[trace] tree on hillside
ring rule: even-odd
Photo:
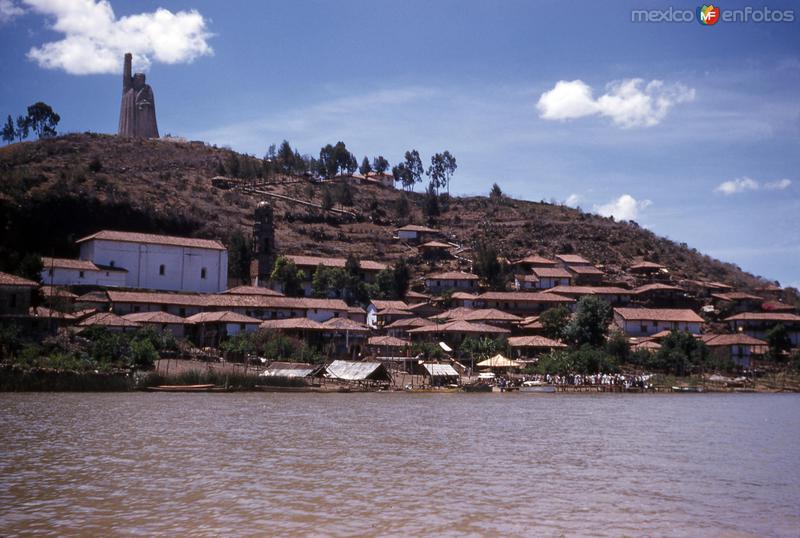
[[[351,175],[358,169],[358,163],[356,157],[348,151],[344,142],[340,141],[334,145],[328,144],[320,149],[319,160],[320,173],[326,178],[330,178],[340,174],[347,174]]]
[[[611,305],[603,299],[595,296],[585,296],[578,301],[576,313],[567,325],[564,332],[565,339],[577,348],[585,344],[597,347],[603,345],[613,313]]]
[[[449,185],[453,174],[457,166],[455,158],[447,150],[443,153],[437,153],[431,157],[431,164],[426,172],[438,195],[439,189],[446,186],[449,194]]]
[[[410,269],[404,257],[400,257],[394,265],[393,270],[393,276],[395,297],[398,299],[403,299],[407,292],[411,278]]]
[[[489,285],[492,290],[499,291],[505,289],[504,276],[503,267],[498,259],[498,255],[494,246],[487,242],[479,242],[476,246],[475,251],[474,272],[483,279]]]
[[[21,142],[22,140],[27,138],[29,134],[30,130],[30,122],[28,117],[21,115],[17,117],[16,124],[16,129],[15,133],[17,140]]]
[[[2,138],[5,142],[10,143],[14,141],[16,135],[16,131],[12,117],[8,114],[7,120],[3,127],[2,132]]]
[[[541,315],[538,320],[542,325],[544,335],[552,339],[562,339],[564,335],[564,331],[570,319],[571,314],[568,308],[562,305],[547,309]]]
[[[279,283],[282,287],[283,293],[288,296],[303,296],[302,282],[305,278],[304,272],[298,269],[294,262],[284,256],[279,256],[276,260],[270,278],[274,281]]]
[[[51,137],[56,135],[56,127],[60,120],[60,116],[54,112],[50,106],[43,102],[37,102],[27,108],[27,118],[31,129],[36,133],[39,138]]]
[[[411,208],[407,197],[404,192],[399,195],[394,204],[395,214],[399,220],[400,219],[403,224],[407,223],[409,221]]]
[[[502,197],[503,193],[500,187],[497,183],[494,183],[491,189],[490,194],[490,198],[494,199],[498,199]]]
[[[334,204],[334,199],[330,189],[327,185],[322,188],[322,196],[321,205],[322,209],[326,211],[331,209]]]
[[[295,152],[287,140],[283,140],[278,149],[275,158],[275,160],[280,170],[287,174],[295,168]]]
[[[376,173],[380,174],[386,172],[389,168],[389,162],[382,156],[378,156],[373,159],[372,167]]]
[[[365,156],[362,161],[359,171],[362,175],[366,176],[373,171],[369,161],[368,157]]]
[[[340,297],[345,286],[346,280],[346,273],[342,268],[332,267],[326,267],[320,264],[315,271],[312,281],[312,293],[314,297],[321,298],[327,298],[331,297],[336,298]]]
[[[424,171],[420,156],[417,150],[410,150],[405,153],[405,160],[393,168],[393,173],[395,180],[402,183],[404,190],[413,191],[415,184],[421,182]]]

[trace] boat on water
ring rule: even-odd
[[[463,392],[492,392],[493,386],[485,383],[476,383],[474,384],[467,384],[463,385]]]
[[[217,386],[212,384],[201,384],[199,385],[157,385],[159,386],[146,387],[145,390],[151,392],[224,392],[228,390],[224,387]]]
[[[672,389],[673,392],[690,393],[700,393],[704,392],[703,387],[693,386],[673,386]]]
[[[525,381],[519,389],[520,393],[555,393],[557,388],[553,385],[544,383],[540,381]]]

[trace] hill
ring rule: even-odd
[[[11,266],[25,253],[64,256],[76,256],[74,240],[102,228],[132,230],[219,238],[228,243],[236,230],[249,236],[253,211],[260,197],[213,187],[211,178],[247,166],[250,174],[261,171],[262,160],[198,142],[167,139],[144,140],[86,133],[10,145],[0,149],[0,252]],[[624,278],[622,270],[634,261],[645,259],[666,264],[677,278],[717,280],[747,290],[764,284],[767,280],[745,272],[733,264],[722,262],[628,222],[620,222],[559,205],[497,197],[452,197],[442,203],[442,211],[435,223],[453,243],[460,245],[460,258],[448,262],[450,267],[468,268],[469,249],[481,240],[493,244],[500,255],[512,260],[532,252],[546,256],[567,252],[579,253],[604,268],[609,275]],[[275,210],[277,247],[284,253],[342,256],[351,251],[360,257],[390,261],[401,256],[413,257],[416,250],[392,238],[395,227],[408,223],[424,224],[423,195],[368,184],[352,186],[354,219],[284,199],[269,198]],[[322,203],[324,185],[303,177],[271,175],[264,191],[316,204]],[[417,260],[417,272],[431,270]]]

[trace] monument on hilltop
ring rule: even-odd
[[[131,76],[132,68],[132,55],[128,53],[124,56],[123,89],[119,122],[118,135],[127,137],[158,138],[159,136],[156,119],[155,110],[154,95],[151,87],[145,83],[145,74],[137,73]]]

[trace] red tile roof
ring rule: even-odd
[[[725,321],[765,321],[788,322],[800,322],[800,316],[792,313],[774,312],[760,312],[756,313],[742,313],[726,318]]]
[[[18,276],[2,272],[0,272],[0,286],[9,286],[32,287],[37,287],[40,285],[38,283]]]
[[[266,320],[260,324],[260,328],[270,330],[304,330],[323,331],[327,329],[324,325],[308,318],[285,318],[287,319],[273,320]]]
[[[700,338],[710,347],[718,347],[735,345],[756,346],[768,346],[767,342],[747,335],[742,333],[737,333],[735,334],[705,334]]]
[[[298,298],[292,297],[264,295],[224,294],[200,294],[126,291],[107,290],[107,294],[112,303],[120,303],[170,304],[168,305],[220,308],[251,308],[301,310],[315,309],[320,310],[347,311],[348,307],[344,301],[337,299]]]
[[[76,259],[46,257],[42,257],[42,261],[43,269],[55,268],[76,270],[91,271],[96,272],[100,271],[99,267],[95,265],[92,261]]]
[[[531,302],[548,303],[566,303],[575,302],[573,298],[565,297],[554,293],[517,291],[515,292],[486,292],[478,296],[478,300],[501,301]]]
[[[83,327],[90,326],[117,327],[140,327],[139,323],[126,319],[111,312],[102,312],[91,316],[79,322],[78,325]]]
[[[99,240],[153,244],[182,247],[196,248],[201,249],[226,250],[223,244],[216,240],[202,239],[162,235],[142,233],[107,230],[103,230],[96,233],[77,240],[76,243],[80,243],[92,240]]]
[[[244,315],[229,311],[217,311],[213,312],[202,312],[188,317],[186,320],[192,323],[197,323],[201,324],[206,323],[233,323],[256,324],[260,324],[261,320]]]
[[[192,324],[193,322],[179,316],[167,312],[159,311],[155,311],[153,312],[139,312],[127,314],[121,317],[127,320],[145,324]]]
[[[665,308],[661,309],[655,308],[615,308],[614,312],[618,314],[624,319],[630,321],[635,321],[639,320],[646,321],[684,322],[691,323],[704,323],[703,318],[693,311],[688,309],[671,309]]]
[[[521,317],[492,308],[488,309],[474,309],[462,307],[457,307],[434,317],[440,319],[475,321],[488,321],[515,322],[523,321]]]
[[[345,268],[346,264],[346,258],[337,258],[301,255],[285,255],[286,258],[290,260],[298,267],[311,267],[315,268],[320,265],[327,267]],[[387,269],[387,265],[379,262],[367,260],[359,260],[359,266],[364,271],[379,271]]]
[[[397,300],[372,300],[371,304],[379,311],[391,308],[401,310],[408,310],[409,306],[405,302]]]
[[[54,318],[68,321],[78,319],[74,314],[67,313],[57,310],[41,306],[37,307],[29,307],[29,316],[43,318]]]
[[[655,270],[666,269],[665,266],[654,262],[646,261],[641,261],[643,262],[636,263],[630,266],[629,270],[633,271],[640,270],[644,270],[648,269]]]
[[[513,263],[518,264],[543,265],[555,266],[557,262],[537,255],[529,255]]]
[[[533,274],[539,278],[572,278],[572,275],[565,269],[560,268],[540,267],[533,267],[532,270]]]
[[[557,259],[566,264],[591,264],[591,262],[579,255],[575,254],[559,254],[555,256]]]
[[[712,294],[712,297],[719,300],[728,302],[743,301],[763,301],[763,298],[761,297],[743,292],[729,292],[727,293],[718,293]]]
[[[766,301],[760,306],[764,311],[771,312],[793,312],[797,309],[791,305],[775,301]]]
[[[573,273],[580,275],[600,275],[604,274],[603,271],[592,265],[581,266],[577,266],[569,265],[568,270]]]
[[[445,243],[437,241],[429,241],[419,246],[422,248],[428,248],[443,249],[447,249],[454,248],[452,245]]]
[[[391,336],[375,336],[368,339],[368,346],[385,347],[402,347],[411,346],[411,342],[404,340]]]
[[[530,282],[535,283],[539,282],[539,278],[536,275],[532,274],[518,274],[520,275],[515,275],[515,279],[519,281],[520,282]]]
[[[479,296],[476,294],[461,291],[457,291],[450,295],[451,299],[460,300],[476,300]]]
[[[78,297],[77,294],[73,293],[66,289],[55,286],[44,285],[39,289],[44,297],[53,297],[69,299],[74,299]]]
[[[435,323],[432,321],[424,318],[416,317],[407,318],[399,319],[393,322],[388,325],[384,326],[384,329],[401,329],[414,328],[424,326],[432,325]]]
[[[362,324],[347,318],[336,317],[328,320],[322,323],[323,326],[330,330],[355,332],[356,333],[365,333],[369,332],[369,328]]]
[[[543,291],[546,293],[555,293],[567,296],[579,295],[632,295],[633,291],[624,288],[607,286],[556,286]]]
[[[404,231],[423,233],[439,233],[439,230],[438,230],[424,226],[416,225],[406,225],[396,229],[395,232]]]
[[[461,320],[443,324],[436,324],[417,328],[407,331],[414,334],[433,333],[461,333],[484,334],[507,334],[511,332],[507,329],[481,323],[470,322]]]
[[[654,291],[670,291],[683,292],[684,290],[677,286],[660,283],[652,283],[636,287],[632,292],[637,295]]]
[[[547,348],[563,348],[567,347],[565,343],[541,336],[520,336],[516,337],[511,337],[507,340],[510,347],[524,347]]]
[[[442,272],[429,274],[424,277],[425,280],[469,280],[471,281],[480,279],[477,275],[460,271],[451,271],[447,272]]]
[[[252,286],[245,285],[232,288],[222,292],[226,294],[247,295],[254,295],[277,296],[283,296],[283,294],[277,291],[267,288],[259,286]]]

